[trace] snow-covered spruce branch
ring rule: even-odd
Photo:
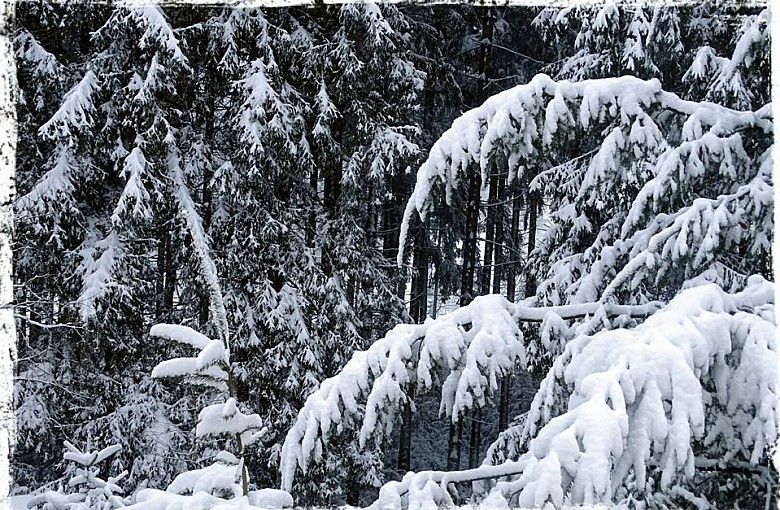
[[[528,83],[492,96],[483,105],[467,112],[457,119],[432,147],[429,157],[418,170],[415,189],[407,204],[401,228],[401,246],[407,238],[409,221],[416,210],[424,219],[428,210],[432,189],[437,183],[445,185],[447,203],[451,202],[452,190],[466,178],[469,166],[476,165],[486,178],[492,156],[501,155],[509,162],[510,178],[522,172],[523,162],[532,158],[550,145],[561,130],[589,129],[593,123],[610,120],[628,127],[638,118],[650,118],[658,111],[667,111],[694,118],[699,123],[718,127],[723,131],[752,126],[771,134],[773,128],[767,109],[754,112],[740,112],[712,103],[698,103],[684,100],[671,93],[663,91],[658,80],[646,81],[629,76],[571,83],[567,81],[556,82],[541,73]],[[397,263],[402,264],[403,254],[399,253]]]
[[[659,491],[677,499],[695,492],[697,471],[733,468],[771,482],[771,472],[765,468],[767,447],[777,440],[776,406],[778,356],[774,320],[774,284],[754,275],[743,292],[728,294],[712,283],[683,291],[661,310],[635,329],[619,329],[578,336],[565,347],[536,395],[523,429],[527,446],[519,457],[492,467],[488,458],[482,467],[466,471],[408,473],[402,481],[385,484],[372,508],[415,508],[452,503],[447,484],[454,482],[478,482],[477,491],[487,492],[484,507],[536,507],[614,503],[626,500],[649,500]]]
[[[397,408],[408,399],[404,389],[407,383],[416,381],[420,390],[430,389],[434,383],[434,372],[447,369],[448,374],[442,386],[441,412],[455,419],[471,408],[484,406],[488,395],[498,390],[498,380],[517,366],[525,363],[525,351],[518,322],[541,322],[552,313],[562,320],[592,315],[599,311],[606,315],[649,316],[661,307],[661,303],[654,302],[639,306],[625,306],[597,303],[535,308],[531,300],[514,303],[499,295],[479,296],[469,305],[421,325],[399,324],[365,351],[357,351],[339,374],[323,382],[318,390],[308,397],[283,445],[281,462],[282,486],[286,491],[291,489],[297,466],[306,471],[312,458],[318,461],[332,428],[339,430],[355,418],[361,419],[359,442],[362,447],[371,437],[380,438],[391,431]],[[365,398],[365,414],[360,413],[362,406],[357,403]]]

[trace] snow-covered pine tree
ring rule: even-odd
[[[228,499],[248,494],[249,481],[244,456],[245,450],[265,434],[260,417],[255,414],[245,414],[239,409],[235,394],[235,385],[231,367],[229,346],[226,338],[222,340],[213,340],[185,326],[158,324],[151,329],[150,335],[172,340],[199,350],[197,356],[175,358],[161,362],[152,372],[152,378],[180,378],[183,383],[217,390],[219,398],[199,412],[196,430],[196,438],[231,438],[235,454],[224,450],[217,453],[215,463],[209,468],[181,474],[168,486],[168,491],[181,494],[197,492],[210,483],[208,493]],[[225,480],[231,480],[227,487],[216,483]],[[229,476],[224,476],[223,471],[233,473]]]
[[[769,459],[768,445],[776,440],[777,365],[779,360],[774,332],[774,284],[753,275],[743,291],[730,294],[712,284],[684,290],[666,306],[635,328],[579,334],[568,344],[542,384],[521,431],[520,456],[491,466],[489,458],[481,468],[456,472],[427,471],[407,474],[402,481],[385,484],[372,508],[453,505],[452,486],[471,483],[482,504],[488,507],[559,508],[570,505],[616,504],[630,508],[710,508],[714,505],[770,507],[778,476]]]
[[[561,7],[550,7],[542,9],[532,23],[541,33],[544,41],[556,48],[555,62],[543,69],[558,79],[569,79],[575,81],[628,74],[647,79],[655,77],[674,87],[679,81],[680,60],[685,54],[686,49],[681,36],[680,8],[672,6],[623,6],[612,4],[600,6]]]

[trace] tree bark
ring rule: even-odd
[[[516,284],[517,266],[519,261],[520,239],[520,230],[519,226],[522,203],[522,199],[515,181],[511,187],[510,190],[514,197],[512,201],[512,211],[510,223],[510,240],[508,253],[509,263],[507,267],[507,284],[506,297],[510,302],[514,302],[516,290]]]
[[[448,445],[447,464],[447,471],[460,470],[461,435],[462,435],[463,417],[458,417],[455,423],[450,420]]]
[[[495,243],[493,257],[494,260],[492,294],[500,294],[501,290],[501,282],[504,271],[504,244],[505,240],[504,229],[504,212],[506,197],[506,175],[501,174],[498,178],[498,202],[495,213],[495,234],[494,239]]]
[[[537,225],[537,217],[539,209],[539,195],[535,192],[530,192],[528,199],[528,234],[527,257],[527,261],[530,260],[530,256],[535,247],[535,241]],[[533,273],[534,269],[527,262],[526,268],[525,297],[530,297],[535,295],[536,291],[536,275]]]
[[[471,431],[469,449],[469,469],[473,469],[479,465],[479,447],[481,431],[482,412],[480,408],[475,408],[472,412],[472,416]]]
[[[411,401],[414,397],[415,385],[412,383],[406,385],[406,393],[408,397],[408,401],[404,404],[403,419],[400,434],[398,462],[398,470],[402,472],[408,472],[411,468],[411,445],[413,422],[413,417]]]
[[[482,295],[490,294],[491,286],[491,278],[493,266],[493,259],[495,238],[498,188],[498,174],[494,172],[490,177],[489,181],[488,200],[487,219],[485,237],[485,246],[483,262],[481,270],[480,293]]]
[[[412,278],[411,290],[412,294],[410,302],[410,316],[416,323],[421,324],[425,321],[427,314],[428,262],[429,243],[425,225],[419,218],[414,220],[416,233],[414,247],[414,258],[413,262],[414,272]]]
[[[463,247],[463,265],[461,279],[461,295],[462,305],[464,300],[470,301],[474,297],[475,291],[474,286],[475,264],[477,252],[477,235],[479,211],[479,204],[481,184],[481,176],[478,170],[471,178],[468,197],[466,216],[466,236]]]

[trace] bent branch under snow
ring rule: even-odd
[[[600,303],[589,303],[552,307],[534,307],[530,300],[514,303],[499,295],[479,296],[469,305],[421,325],[402,324],[395,327],[366,351],[357,351],[338,375],[326,380],[315,393],[309,396],[294,425],[289,431],[282,450],[282,487],[287,491],[292,487],[296,466],[306,470],[312,455],[317,459],[334,424],[341,430],[344,415],[360,416],[358,401],[365,399],[365,409],[359,433],[361,447],[372,437],[382,437],[391,431],[394,413],[384,412],[388,409],[398,409],[408,398],[404,390],[406,384],[415,380],[422,390],[433,387],[433,374],[441,368],[449,372],[442,385],[442,403],[440,412],[455,419],[471,408],[485,405],[487,396],[497,391],[500,379],[516,366],[525,364],[525,351],[518,322],[541,322],[551,313],[563,319],[572,319],[600,312],[607,316],[624,315],[634,317],[647,317],[662,307],[660,302],[652,302],[644,305],[628,306]]]

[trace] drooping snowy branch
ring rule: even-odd
[[[94,111],[94,95],[98,88],[98,78],[92,70],[88,70],[80,82],[67,93],[59,109],[39,130],[39,135],[51,138],[63,138],[69,140],[75,136],[72,130],[79,131],[87,130],[92,126]]]
[[[281,452],[282,489],[290,490],[298,466],[306,472],[312,459],[318,460],[327,444],[330,432],[353,426],[355,419],[360,420],[359,441],[362,447],[372,436],[378,440],[390,433],[400,404],[407,402],[406,385],[414,382],[421,391],[432,388],[438,371],[446,371],[447,375],[442,384],[441,413],[455,421],[468,410],[485,405],[489,396],[497,392],[499,380],[516,366],[525,366],[525,351],[518,322],[542,322],[550,313],[564,320],[599,312],[611,315],[647,316],[659,309],[659,302],[638,306],[620,306],[595,303],[556,307],[534,308],[531,301],[513,303],[498,295],[479,296],[469,305],[421,325],[399,325],[365,351],[357,351],[339,374],[323,382],[318,390],[309,396],[294,425],[288,433]]]
[[[523,506],[539,506],[549,501],[556,505],[607,503],[624,496],[627,478],[633,476],[635,491],[644,492],[651,477],[658,477],[662,488],[690,483],[696,470],[694,442],[702,440],[728,463],[730,459],[758,464],[777,434],[775,415],[778,354],[774,334],[774,286],[756,275],[742,293],[728,294],[711,284],[684,291],[667,306],[634,330],[615,330],[579,337],[569,343],[538,391],[523,431],[529,450],[517,460],[527,463],[521,476],[513,480],[498,482],[488,503],[513,500]],[[557,410],[555,402],[567,402],[564,408]],[[719,448],[715,438],[725,439]]]
[[[167,159],[168,168],[174,184],[174,191],[180,215],[184,221],[190,235],[197,258],[200,270],[208,288],[209,302],[209,310],[212,318],[215,322],[218,333],[225,346],[229,349],[229,331],[225,306],[221,287],[215,264],[211,254],[201,219],[190,196],[179,161],[179,157],[177,152],[170,150]]]
[[[635,329],[619,329],[579,336],[569,343],[554,365],[537,394],[523,428],[524,454],[493,467],[489,457],[483,467],[469,471],[408,473],[401,482],[390,482],[383,487],[374,508],[417,508],[425,504],[451,504],[448,483],[470,481],[490,490],[483,503],[486,507],[532,507],[611,503],[660,490],[679,495],[693,490],[697,469],[712,465],[712,459],[720,459],[719,465],[757,466],[767,462],[765,449],[777,439],[776,417],[778,358],[774,321],[774,285],[755,275],[744,291],[731,295],[712,284],[686,290]],[[708,454],[700,457],[704,447]]]
[[[483,183],[496,164],[508,166],[510,178],[524,178],[530,189],[545,194],[547,227],[539,237],[532,258],[539,266],[537,295],[552,304],[613,300],[612,293],[622,283],[620,298],[633,304],[668,296],[653,290],[667,287],[661,275],[633,272],[628,280],[620,268],[654,267],[651,259],[641,255],[646,235],[662,223],[664,229],[693,208],[701,210],[701,199],[711,204],[691,228],[675,236],[682,256],[677,263],[685,277],[680,283],[720,266],[730,271],[737,269],[730,261],[729,248],[739,240],[758,262],[769,247],[773,205],[765,198],[773,183],[764,168],[771,163],[773,123],[768,105],[754,112],[740,112],[712,103],[687,101],[663,90],[657,80],[644,81],[630,76],[578,82],[556,81],[539,74],[529,83],[493,96],[481,106],[463,114],[434,145],[426,162],[418,169],[416,186],[407,204],[401,229],[401,246],[407,239],[410,219],[418,211],[424,218],[439,192],[451,204],[452,190],[468,180],[471,173],[481,171]],[[571,149],[568,139],[586,137],[596,128],[602,136]],[[696,248],[689,253],[682,245],[686,236]],[[760,271],[753,261],[742,273]],[[746,230],[744,224],[757,223],[763,227]],[[405,254],[398,253],[399,265]]]

